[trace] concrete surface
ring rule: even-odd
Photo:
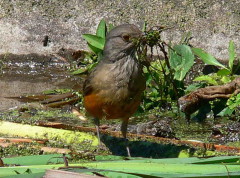
[[[240,53],[240,47],[239,43],[240,39],[240,0],[214,0],[210,1],[206,0],[120,0],[113,1],[109,0],[102,1],[94,0],[0,0],[0,54],[12,53],[15,54],[29,54],[34,53],[46,55],[56,53],[60,48],[86,49],[86,43],[80,35],[84,33],[94,33],[99,22],[103,18],[109,23],[116,25],[124,23],[130,23],[137,24],[140,28],[145,20],[151,26],[158,25],[175,27],[163,33],[163,37],[167,42],[171,41],[176,42],[180,41],[182,35],[187,31],[191,31],[193,38],[191,42],[194,46],[203,48],[215,56],[220,59],[228,59],[227,49],[229,40],[233,40],[238,48],[238,53]],[[43,41],[47,36],[49,37],[47,46],[43,46]]]

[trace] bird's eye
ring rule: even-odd
[[[124,41],[129,42],[130,38],[130,35],[128,34],[122,34],[122,39],[123,37]]]

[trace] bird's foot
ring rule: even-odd
[[[128,157],[131,157],[131,155],[130,151],[129,146],[126,146],[126,150],[127,150]]]

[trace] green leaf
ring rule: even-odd
[[[223,157],[203,158],[174,158],[166,159],[134,158],[134,160],[122,160],[119,156],[120,160],[112,161],[103,161],[83,162],[79,164],[69,164],[73,167],[63,169],[61,170],[68,171],[89,174],[96,172],[104,175],[111,178],[120,177],[179,177],[177,178],[184,177],[226,177],[230,176],[233,177],[239,177],[240,172],[239,163],[239,156],[221,156]],[[20,176],[25,174],[27,178],[34,177],[41,174],[47,169],[56,169],[65,165],[61,164],[48,164],[47,162],[43,162],[44,165],[15,166],[13,167],[0,167],[0,177],[8,176],[11,177],[18,176],[14,171],[19,172],[19,178],[24,176]],[[111,159],[115,157],[110,156],[110,160]],[[31,174],[26,174],[27,170],[29,173]],[[28,170],[32,170],[30,172]]]
[[[235,109],[229,109],[231,108],[227,107],[225,108],[219,113],[217,115],[222,117],[227,116],[231,116],[234,110]]]
[[[105,21],[102,19],[98,25],[96,33],[97,36],[102,38],[105,39],[106,35],[107,28],[106,25]]]
[[[199,48],[192,48],[193,53],[199,57],[199,58],[203,60],[204,63],[211,65],[218,66],[223,68],[227,68],[225,66],[220,63],[211,55],[207,53],[203,50]]]
[[[205,81],[209,83],[210,84],[214,85],[218,85],[217,81],[212,78],[212,77],[207,75],[204,75],[197,77],[192,81]]]
[[[229,51],[229,67],[232,72],[232,70],[235,57],[236,59],[235,47],[234,43],[235,42],[231,41],[229,43],[228,53]]]
[[[183,80],[187,73],[191,68],[193,66],[194,60],[194,56],[192,52],[190,47],[186,45],[177,45],[172,48],[175,49],[170,51],[170,55],[169,62],[170,62],[171,68],[175,70],[174,77],[174,79],[181,81]]]
[[[228,76],[223,76],[220,80],[225,84],[226,84],[232,81],[230,77]]]
[[[82,36],[88,43],[96,48],[103,50],[105,43],[105,39],[96,35],[88,34],[83,34]]]
[[[240,93],[238,94],[233,96],[228,99],[227,104],[229,107],[229,108],[234,110],[236,107],[240,106]]]
[[[196,90],[200,88],[203,88],[204,87],[204,83],[194,83],[190,85],[185,89],[185,93],[189,93]]]
[[[88,69],[84,67],[85,68],[80,68],[70,73],[73,75],[78,75],[86,73],[88,70]]]
[[[39,173],[25,174],[23,174],[13,175],[1,177],[4,178],[43,178],[45,174],[45,170]]]
[[[217,75],[220,76],[227,76],[232,72],[228,69],[220,69],[219,71],[218,69]]]
[[[27,165],[32,165],[55,164],[60,164],[64,163],[62,156],[62,154],[51,154],[47,155],[39,155],[27,156],[23,156],[8,158],[2,158],[4,164]],[[69,157],[68,155],[67,157]]]
[[[95,47],[88,43],[88,46],[94,54],[98,55],[99,53],[103,53],[103,50]]]

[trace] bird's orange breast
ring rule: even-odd
[[[135,113],[138,108],[138,107],[140,104],[140,98],[137,98],[133,100],[130,100],[126,102],[122,102],[122,101],[117,103],[105,102],[110,100],[107,98],[103,98],[96,93],[93,94],[90,94],[85,96],[84,99],[84,105],[86,109],[89,114],[96,118],[103,119],[101,118],[110,119],[124,119],[128,118],[133,114]]]

